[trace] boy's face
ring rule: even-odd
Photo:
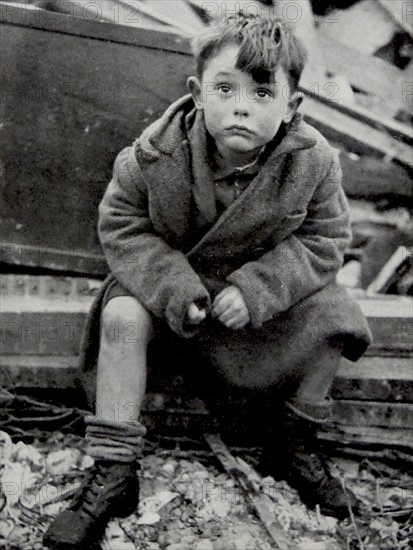
[[[235,45],[228,45],[207,62],[201,81],[194,77],[188,78],[188,86],[198,109],[203,109],[207,130],[214,139],[220,153],[226,156],[250,157],[275,137],[282,122],[290,122],[301,100],[297,95],[290,97],[290,90],[287,77],[283,68],[279,68],[271,83],[260,83],[255,81],[250,74],[236,68],[239,47]]]

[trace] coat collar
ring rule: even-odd
[[[159,153],[168,155],[172,155],[175,149],[187,138],[188,122],[195,121],[199,118],[193,116],[194,104],[191,95],[187,94],[172,104],[165,112],[162,117],[149,126],[142,134],[140,140],[140,144],[143,151],[158,157]],[[291,122],[286,127],[284,137],[277,146],[277,153],[287,154],[296,151],[310,148],[316,144],[316,139],[306,130],[306,125],[301,114],[296,112]],[[205,132],[205,126],[201,131]]]
[[[163,213],[163,220],[181,248],[191,228],[191,204],[194,199],[204,218],[200,225],[207,225],[215,220],[216,216],[215,198],[212,185],[205,185],[204,179],[210,177],[209,162],[206,153],[206,148],[203,144],[206,137],[206,131],[202,113],[194,111],[194,104],[189,94],[170,106],[161,118],[148,127],[135,144],[135,154],[158,210]],[[263,179],[273,172],[277,172],[276,167],[287,154],[314,146],[316,141],[306,129],[306,125],[302,120],[301,115],[296,115],[288,126],[281,142],[275,146],[257,179]],[[246,190],[237,201],[220,216],[219,221],[204,235],[199,244],[216,231],[227,219],[234,216],[245,198]],[[184,124],[194,121],[192,128],[199,139],[196,151],[190,150],[189,137],[189,128]],[[200,179],[192,172],[195,165],[199,174],[204,174]],[[191,156],[195,153],[200,163],[191,161]],[[198,119],[202,121],[196,127],[195,123]]]

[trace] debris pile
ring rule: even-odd
[[[142,459],[141,484],[141,498],[138,512],[124,519],[116,519],[110,522],[101,545],[103,550],[139,549],[144,550],[271,550],[274,546],[264,527],[252,511],[236,483],[214,463],[212,453],[208,459],[196,460],[188,450],[184,459],[184,453],[152,448]],[[396,548],[408,550],[413,535],[412,520],[413,514],[413,478],[407,473],[390,466],[365,460],[359,463],[335,459],[332,465],[345,484],[354,491],[363,503],[365,514],[339,522],[333,518],[320,515],[319,510],[311,511],[301,504],[296,492],[285,483],[266,478],[260,481],[260,491],[270,498],[271,510],[297,549],[338,550],[342,548],[371,550]],[[1,483],[0,506],[0,548],[11,550],[42,550],[42,534],[54,516],[66,507],[94,463],[85,452],[83,440],[77,436],[56,433],[38,439],[31,445],[22,442],[14,443],[5,432],[0,432],[0,475]]]

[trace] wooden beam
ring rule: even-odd
[[[258,474],[250,467],[246,463],[234,458],[222,441],[219,435],[215,434],[205,434],[205,438],[210,448],[226,471],[234,480],[239,486],[261,520],[271,538],[278,549],[283,550],[292,550],[293,546],[293,541],[288,538],[271,509],[270,505],[271,501],[269,496],[259,489],[251,479],[257,478]]]

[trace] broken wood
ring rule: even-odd
[[[395,160],[408,167],[413,167],[413,161],[412,148],[408,145],[395,139],[391,136],[378,129],[368,126],[364,123],[343,112],[341,112],[331,105],[324,104],[317,98],[306,95],[302,108],[307,119],[329,139],[344,146],[347,150],[360,154],[377,155],[381,156],[389,162]]]
[[[350,103],[340,99],[336,99],[332,96],[327,96],[326,93],[334,93],[334,88],[338,88],[333,77],[328,80],[328,85],[324,86],[324,90],[315,90],[303,84],[300,85],[300,90],[308,96],[337,110],[350,116],[354,119],[364,123],[374,128],[382,130],[389,133],[393,137],[399,138],[411,144],[413,143],[413,131],[408,125],[394,120],[385,116],[380,116],[368,109],[356,103]],[[331,87],[330,91],[327,86]]]
[[[325,33],[323,29],[319,29],[318,35],[329,72],[334,75],[345,74],[355,89],[379,98],[397,111],[402,110],[409,110],[407,100],[403,95],[403,84],[409,81],[408,74],[382,59],[363,53],[348,45],[339,42]],[[392,113],[388,108],[387,115],[391,117]]]
[[[392,278],[396,270],[401,264],[410,254],[408,249],[404,246],[399,246],[397,249],[384,265],[378,274],[375,278],[369,285],[367,288],[367,293],[370,294],[384,292],[388,289],[389,282]]]
[[[247,499],[258,515],[279,550],[288,550],[293,548],[292,541],[288,539],[281,526],[277,520],[270,511],[268,505],[269,497],[257,488],[251,480],[251,472],[255,478],[258,474],[251,468],[247,468],[245,463],[238,460],[233,456],[217,434],[205,434],[204,436],[209,446],[225,470],[234,480],[239,485]]]

